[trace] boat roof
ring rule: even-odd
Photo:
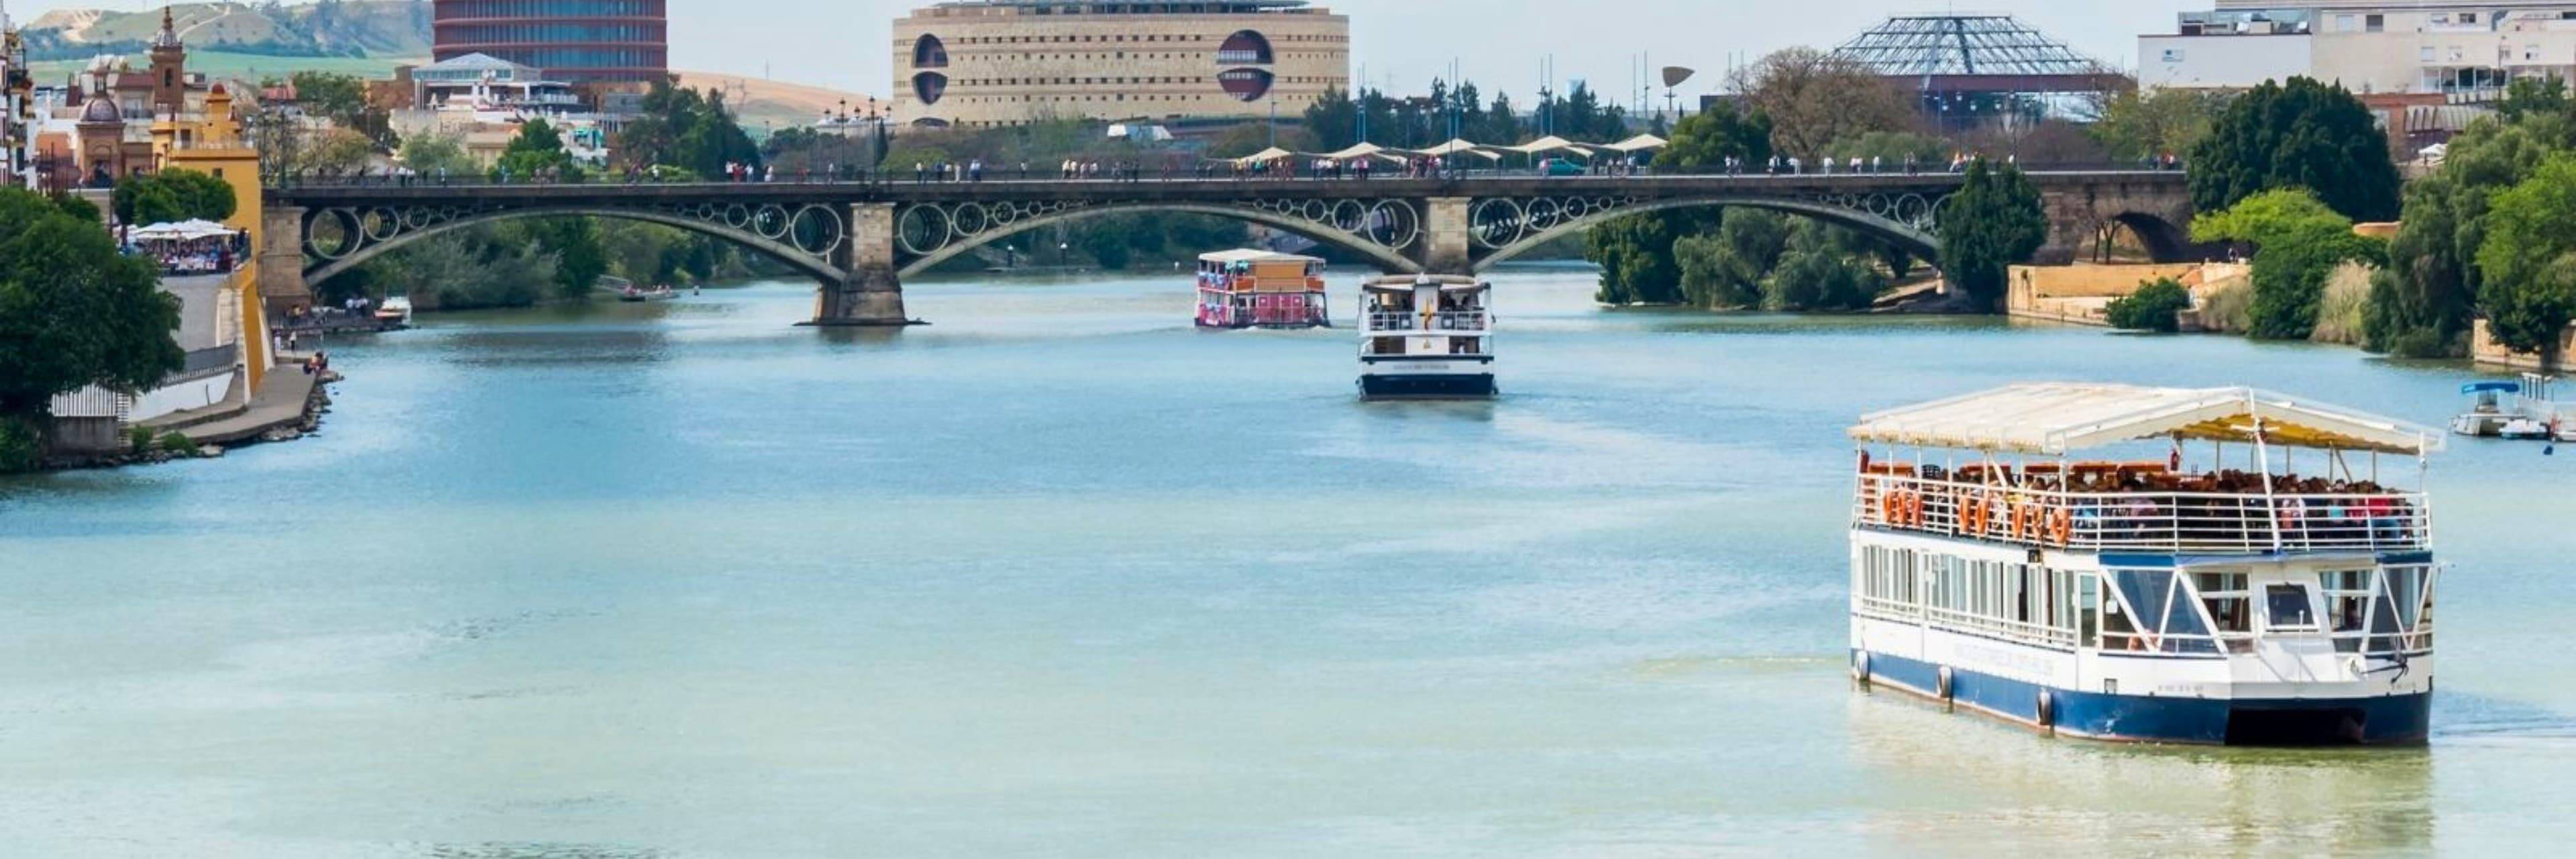
[[[1491,285],[1475,277],[1443,275],[1409,275],[1384,275],[1372,278],[1362,284],[1364,289],[1391,292],[1411,292],[1426,280],[1446,291],[1468,291],[1487,288]]]
[[[2053,455],[2146,439],[2169,438],[2254,443],[2258,418],[2263,442],[2301,447],[2418,454],[2441,450],[2445,437],[2435,430],[2388,418],[2247,387],[2188,389],[2088,383],[2025,383],[1870,415],[1848,432],[1852,438],[1866,442]]]
[[[2488,392],[2511,393],[2519,393],[2523,389],[2519,382],[2485,382],[2464,385],[2462,389],[2462,395],[2471,395]]]
[[[1324,262],[1321,258],[1249,249],[1239,249],[1205,254],[1199,257],[1199,261],[1217,263],[1256,262],[1284,262],[1289,261],[1312,262]]]

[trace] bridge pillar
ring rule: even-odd
[[[1471,199],[1450,197],[1429,199],[1425,208],[1424,225],[1427,240],[1423,261],[1426,272],[1444,275],[1463,275],[1472,274],[1470,209]]]
[[[895,256],[896,228],[895,209],[892,203],[868,203],[851,206],[847,239],[834,258],[844,274],[839,280],[822,283],[813,325],[828,327],[886,327],[918,324],[906,315]]]
[[[263,209],[255,259],[258,291],[268,309],[280,313],[296,306],[311,306],[314,294],[304,277],[303,224],[306,208],[271,204]]]

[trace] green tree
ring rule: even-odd
[[[1328,86],[1322,96],[1304,112],[1304,125],[1324,147],[1337,149],[1358,143],[1359,107],[1347,93],[1337,87]]]
[[[1616,218],[1591,230],[1586,239],[1585,257],[1601,267],[1600,286],[1595,299],[1607,305],[1678,304],[1685,300],[1681,270],[1675,259],[1674,245],[1679,238],[1695,233],[1702,226],[1682,218],[1650,216]]]
[[[2189,182],[2195,207],[2201,212],[2219,212],[2261,192],[2287,188],[2310,188],[2332,209],[2356,220],[2385,221],[2399,216],[2401,180],[2389,155],[2389,140],[2374,116],[2349,90],[2296,76],[2286,84],[2266,83],[2234,99],[2209,133],[2191,152]]]
[[[520,131],[505,148],[497,166],[512,176],[522,178],[552,174],[576,181],[582,175],[558,132],[545,119],[532,119],[522,126]]]
[[[43,197],[16,189],[0,189],[0,433],[18,440],[12,462],[0,462],[0,469],[28,467],[26,441],[40,436],[52,397],[93,384],[123,391],[142,391],[183,366],[184,354],[171,336],[179,321],[177,299],[157,289],[157,275],[149,262],[121,255],[107,232],[94,219],[85,219]]]
[[[2192,299],[2188,289],[2172,278],[2161,278],[2150,283],[2143,284],[2131,294],[2113,300],[2106,307],[2107,320],[2115,329],[2172,333],[2179,329],[2179,313],[2190,308]]]
[[[1692,305],[1708,308],[1735,308],[1761,305],[1765,296],[1765,281],[1789,249],[1790,225],[1787,217],[1767,210],[1745,209],[1726,212],[1716,234],[1689,237],[1676,242],[1675,255],[1681,267],[1684,293]]]
[[[2525,86],[2514,120],[2481,119],[2452,140],[2444,163],[2433,175],[2413,181],[2406,189],[2403,224],[2389,251],[2392,262],[2385,276],[2375,277],[2364,310],[2364,346],[2370,350],[2412,357],[2455,357],[2467,354],[2467,336],[2484,279],[2475,259],[2484,241],[2493,197],[2529,178],[2552,153],[2576,148],[2576,112],[2559,103],[2553,112]]]
[[[332,72],[307,70],[294,73],[290,78],[297,100],[303,104],[308,113],[348,125],[366,108],[365,83],[355,76]]]
[[[2335,268],[2350,260],[2383,261],[2387,251],[2382,243],[2353,234],[2353,223],[2305,190],[2276,190],[2253,195],[2231,209],[2204,214],[2192,224],[2192,237],[2199,242],[2249,242],[2258,248],[2251,268],[2254,293],[2249,311],[2249,334],[2259,339],[2307,340],[2315,330],[2325,285]]]
[[[2541,353],[2555,359],[2562,332],[2576,315],[2576,217],[2576,153],[2562,153],[2551,158],[2531,178],[2495,197],[2488,233],[2475,259],[2485,278],[2480,298],[2489,320],[2491,334],[2499,344],[2516,351]]]
[[[1860,250],[1867,242],[1848,230],[1813,219],[1799,219],[1789,233],[1787,247],[1764,285],[1764,304],[1769,309],[1787,311],[1846,311],[1867,309],[1887,286],[1887,279],[1866,262]]]
[[[615,149],[628,164],[638,167],[667,166],[685,170],[701,178],[723,177],[727,164],[765,165],[761,150],[734,119],[721,91],[701,91],[675,87],[658,81],[640,102],[641,115],[626,124],[617,136]]]
[[[2143,92],[2133,88],[2116,93],[2103,107],[2099,119],[2090,128],[2090,133],[2115,158],[2127,161],[2160,159],[2164,156],[2185,157],[2207,137],[2234,96],[2229,93],[2178,88],[2162,88]]]
[[[2560,79],[2552,77],[2537,79],[2517,79],[2509,84],[2505,96],[2497,105],[2497,113],[2507,122],[2517,122],[2527,117],[2569,114],[2576,103],[2571,101],[2567,83]]]
[[[232,216],[237,209],[236,191],[229,184],[208,174],[184,169],[171,169],[157,174],[129,177],[117,185],[111,196],[111,205],[119,221],[131,225],[145,225],[197,219],[219,221]]]
[[[1914,127],[1918,112],[1907,96],[1873,70],[1853,60],[1812,48],[1798,47],[1775,52],[1736,72],[1732,85],[1753,109],[1768,117],[1773,129],[1773,150],[1812,160],[1830,143],[1872,131],[1898,131]]]
[[[1740,112],[1732,103],[1720,102],[1708,109],[1685,118],[1673,128],[1668,145],[1656,155],[1652,165],[1660,169],[1690,169],[1721,165],[1731,156],[1750,166],[1767,162],[1771,155],[1772,124],[1760,111]]]
[[[2008,285],[2008,266],[2025,261],[2045,244],[2048,228],[2038,191],[2028,178],[2012,165],[1994,167],[1981,158],[1970,164],[1960,191],[1947,202],[1941,221],[1941,269],[1953,284],[1989,311],[1999,309]]]
[[[398,159],[404,166],[426,177],[434,178],[442,175],[471,176],[481,172],[479,166],[466,150],[461,136],[450,134],[429,134],[411,137],[405,141],[398,154]]]

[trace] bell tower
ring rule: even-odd
[[[156,116],[176,116],[186,113],[187,81],[185,67],[187,52],[177,33],[171,8],[165,6],[162,26],[149,51],[150,72],[153,84],[152,108]]]

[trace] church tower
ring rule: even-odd
[[[174,18],[170,7],[165,6],[163,25],[148,52],[153,85],[152,108],[156,116],[176,116],[186,113],[187,79],[185,69],[187,52],[176,31]]]

